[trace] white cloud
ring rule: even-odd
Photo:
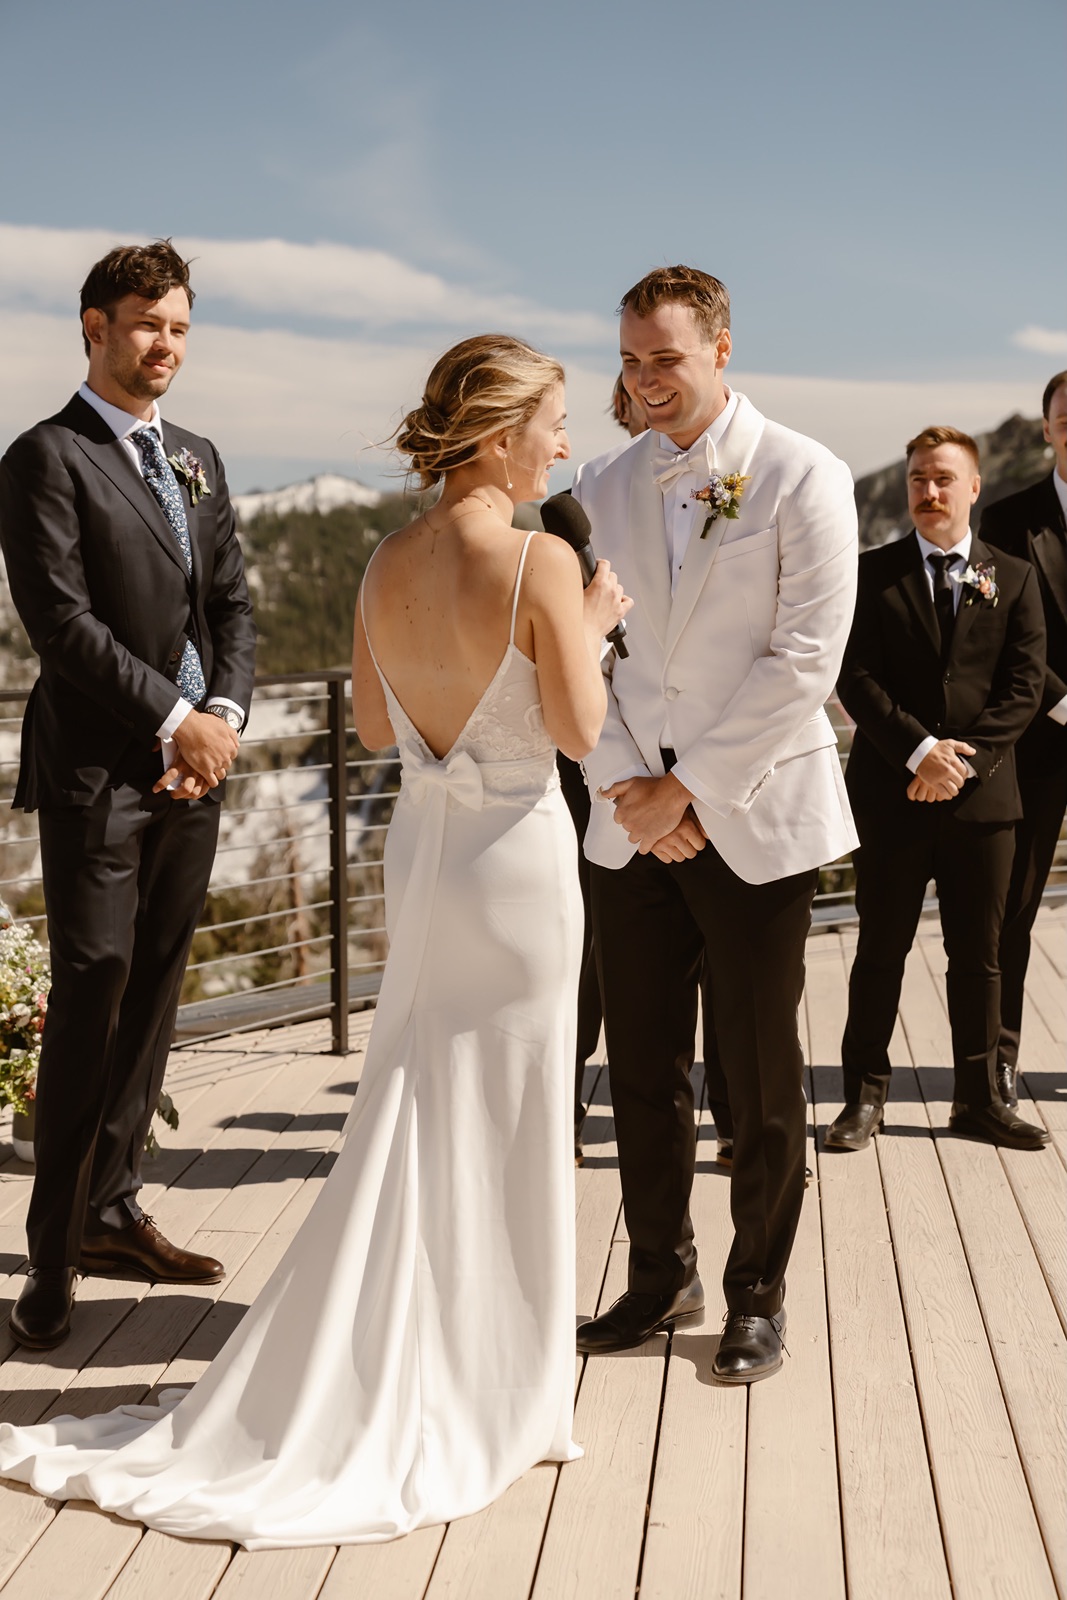
[[[1067,355],[1067,330],[1050,329],[1035,325],[1027,325],[1013,335],[1012,341],[1017,347],[1044,355],[1055,356]]]
[[[562,346],[595,345],[614,337],[614,324],[609,318],[542,307],[519,296],[484,293],[422,270],[385,251],[324,242],[307,245],[279,239],[234,240],[175,237],[183,256],[195,258],[192,274],[194,289],[212,304],[215,315],[223,304],[259,315],[326,318],[373,327],[433,326],[469,331],[499,328]],[[69,307],[76,318],[79,288],[91,263],[120,242],[138,242],[138,236],[97,230],[69,230],[0,224],[0,301],[47,310]]]
[[[163,405],[167,416],[213,438],[225,457],[306,461],[308,474],[325,463],[348,464],[352,473],[379,482],[396,461],[380,446],[407,408],[416,402],[432,361],[452,336],[448,329],[433,343],[408,344],[386,339],[312,337],[286,330],[248,329],[196,322],[186,363]],[[905,441],[926,424],[945,421],[970,431],[984,431],[1015,411],[1036,415],[1039,399],[1031,384],[988,382],[873,382],[731,372],[731,382],[769,416],[823,441],[860,474],[899,458]],[[25,427],[60,408],[85,374],[75,318],[0,308],[0,366],[6,377],[0,392],[0,448]],[[613,379],[612,369],[568,361],[568,407],[575,462],[613,447],[622,437],[606,413]],[[557,488],[565,486],[569,473],[563,466],[556,473]]]

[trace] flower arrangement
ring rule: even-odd
[[[979,600],[986,601],[995,607],[999,599],[999,588],[995,580],[995,563],[980,562],[974,565],[968,565],[962,574],[952,573],[953,580],[962,586],[967,586],[968,591],[963,597],[963,604],[970,605]]]
[[[701,539],[705,538],[712,525],[721,514],[732,521],[738,517],[744,487],[750,479],[738,473],[731,473],[724,476],[713,473],[707,485],[693,494],[692,499],[707,506],[708,513],[700,534]]]
[[[28,1115],[36,1096],[36,1082],[51,979],[47,952],[25,924],[16,923],[6,905],[0,900],[0,1109],[10,1105],[16,1114]],[[179,1115],[170,1095],[161,1090],[155,1113],[174,1130],[179,1126]],[[149,1156],[156,1154],[159,1148],[151,1126],[144,1147]]]
[[[188,487],[191,503],[194,507],[201,498],[209,496],[212,492],[208,484],[203,462],[186,447],[182,447],[179,451],[167,458],[177,477],[182,478]]]
[[[17,1113],[25,1113],[35,1096],[35,1086],[50,985],[50,972],[47,953],[28,927],[15,923],[6,905],[0,900],[0,1108],[10,1104]]]

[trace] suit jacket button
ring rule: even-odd
[[[665,698],[670,701],[674,700],[678,697],[679,691],[675,686],[668,686],[665,690]]]
[[[169,661],[172,663],[176,663],[181,659],[179,651],[175,651],[170,654]]]
[[[947,683],[951,681],[951,675],[948,671],[944,675],[943,682]]]

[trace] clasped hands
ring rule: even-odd
[[[238,735],[222,717],[191,710],[172,735],[179,755],[153,786],[153,793],[167,792],[174,800],[197,800],[221,782],[237,754],[239,743]],[[158,740],[154,748],[161,748]]]
[[[922,802],[935,802],[953,799],[960,791],[968,776],[961,757],[971,757],[976,753],[975,748],[962,741],[954,739],[941,739],[934,745],[920,763],[907,791],[907,798]]]
[[[692,858],[707,844],[706,836],[692,808],[692,795],[670,772],[660,778],[636,777],[622,780],[601,791],[604,798],[615,801],[615,822],[626,829],[629,840],[636,845],[640,854],[653,854],[662,862],[677,862]]]

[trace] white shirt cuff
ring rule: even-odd
[[[246,712],[244,708],[235,702],[225,697],[219,696],[211,696],[206,703],[207,707],[217,705],[225,707],[233,710],[239,714],[242,720],[242,729],[246,718]]]
[[[734,808],[728,804],[724,805],[720,798],[711,798],[710,793],[681,761],[671,769],[674,777],[700,802],[720,816],[726,817],[731,815]]]
[[[175,705],[163,723],[157,730],[157,737],[165,743],[171,741],[176,730],[194,708],[190,703],[180,696]]]
[[[593,801],[605,802],[606,798],[602,791],[612,787],[616,784],[631,778],[641,777],[646,778],[651,776],[647,767],[635,765],[616,773],[607,781],[591,793]],[[612,800],[605,803],[613,804]]]
[[[1056,722],[1062,725],[1067,725],[1067,696],[1066,696],[1049,710],[1048,715]]]
[[[919,766],[929,752],[934,748],[938,741],[935,736],[927,736],[916,748],[908,759],[906,765],[915,775]]]
[[[927,736],[913,752],[907,763],[908,768],[916,774],[921,763],[938,742],[935,736]],[[976,778],[977,774],[970,761],[960,756],[967,778]]]

